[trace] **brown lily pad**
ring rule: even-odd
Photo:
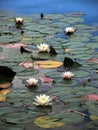
[[[5,89],[5,88],[9,88],[11,85],[11,83],[10,82],[6,82],[4,83],[0,83],[0,88]]]

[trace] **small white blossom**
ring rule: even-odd
[[[37,102],[32,103],[38,106],[46,106],[51,105],[51,101],[52,99],[49,95],[43,94],[42,95],[36,96],[35,101]]]
[[[39,52],[47,52],[49,49],[49,45],[45,43],[43,43],[37,46],[39,50]]]
[[[65,30],[66,33],[74,33],[75,31],[76,30],[72,27],[66,27]]]
[[[66,79],[70,79],[75,75],[73,73],[69,71],[65,71],[62,75],[63,78]]]
[[[26,80],[28,84],[28,85],[32,86],[36,86],[38,83],[38,79],[32,78],[28,78],[30,79]]]
[[[18,18],[20,17],[16,18],[15,19],[16,24],[23,24],[23,18]]]

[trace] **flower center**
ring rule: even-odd
[[[42,97],[41,100],[45,101],[47,99],[44,97]]]

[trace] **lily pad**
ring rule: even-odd
[[[66,124],[73,124],[77,123],[77,124],[84,120],[84,117],[76,113],[70,113],[72,112],[68,113],[60,113],[52,116],[55,118],[62,119],[61,121],[62,121]],[[74,119],[74,120],[73,121],[73,119]]]
[[[38,62],[38,66],[42,68],[56,68],[63,65],[63,63],[59,61],[47,60],[45,61],[40,61]]]
[[[48,117],[50,116],[41,116],[43,117],[39,117],[35,119],[34,124],[38,126],[38,127],[45,128],[54,128],[64,126],[64,123],[60,121],[57,120],[59,119]]]
[[[5,88],[9,88],[12,84],[9,82],[5,81],[4,83],[4,81],[0,83],[0,88],[4,89]]]
[[[30,76],[38,73],[39,71],[35,69],[25,69],[25,70],[19,73],[17,73],[17,76]]]
[[[32,120],[33,122],[32,115],[31,114],[23,112],[19,111],[21,112],[15,112],[9,113],[5,115],[4,114],[1,120],[6,123],[16,124],[21,125],[19,124],[24,124],[31,121]]]

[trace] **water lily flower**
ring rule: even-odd
[[[65,71],[62,75],[63,78],[66,79],[70,79],[75,75],[73,73],[69,71]]]
[[[33,86],[39,85],[38,84],[38,79],[32,78],[28,78],[30,79],[26,80],[28,84],[28,85]]]
[[[51,101],[52,99],[49,95],[43,94],[42,95],[36,96],[35,101],[37,102],[32,103],[38,106],[46,106],[51,105]]]
[[[23,24],[23,18],[17,17],[19,18],[15,18],[16,25],[17,24]]]
[[[49,49],[49,45],[45,43],[43,43],[37,46],[39,50],[39,52],[47,52]]]
[[[72,27],[66,27],[65,29],[65,33],[70,34],[74,33],[75,31],[76,30]]]

